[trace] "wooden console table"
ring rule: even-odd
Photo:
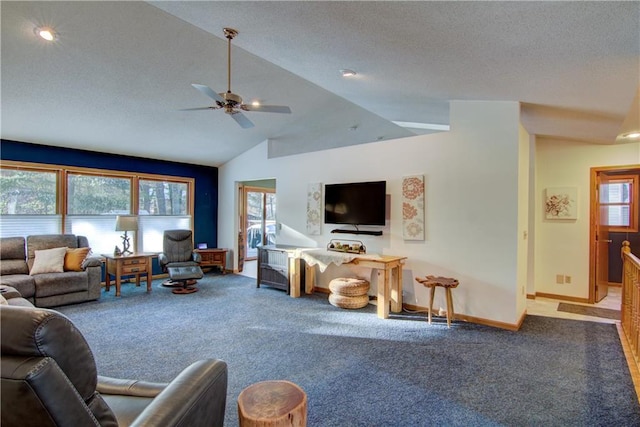
[[[110,274],[115,276],[116,297],[121,296],[121,280],[123,276],[135,275],[136,281],[136,286],[140,286],[140,275],[147,274],[147,292],[151,292],[152,278],[152,256],[157,255],[154,253],[134,253],[134,254],[122,256],[107,255],[103,255],[106,263],[105,276],[105,289],[108,293],[110,289]]]
[[[219,267],[222,273],[222,274],[226,274],[226,256],[228,249],[218,248],[213,249],[198,249],[194,250],[201,255],[201,267]]]
[[[377,317],[384,319],[388,319],[390,310],[397,313],[402,311],[402,267],[406,257],[383,255],[361,255],[320,250],[301,250],[299,256],[306,261],[305,274],[305,293],[312,293],[315,280],[315,265],[319,264],[325,268],[327,263],[344,264],[352,264],[377,270],[378,285],[377,290]]]

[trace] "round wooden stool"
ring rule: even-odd
[[[247,387],[239,394],[238,401],[239,427],[305,427],[307,420],[307,395],[298,385],[288,381],[280,380],[278,381],[267,381],[256,383]]]
[[[446,313],[447,319],[447,326],[450,327],[451,322],[454,318],[454,312],[451,289],[457,287],[459,283],[457,279],[442,277],[438,277],[429,275],[424,278],[416,278],[415,280],[426,287],[430,288],[430,298],[428,314],[428,323],[431,324],[432,320],[433,301],[436,287],[440,286],[444,288],[446,293],[446,297],[447,309]]]

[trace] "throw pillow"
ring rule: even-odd
[[[66,253],[64,260],[64,271],[82,271],[82,264],[86,257],[90,253],[91,249],[87,247],[77,248],[75,249],[67,248]]]
[[[6,299],[0,294],[0,305],[8,305],[8,303]]]
[[[46,273],[60,272],[64,272],[64,260],[67,248],[65,246],[60,248],[56,248],[44,250],[38,250],[34,251],[35,257],[30,273],[30,275]]]

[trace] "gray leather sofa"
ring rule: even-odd
[[[7,298],[9,305],[0,305],[1,358],[0,362],[1,378],[0,423],[3,427],[94,426],[191,426],[223,426],[227,389],[227,364],[220,360],[200,360],[190,365],[168,384],[110,378],[99,376],[91,350],[80,332],[67,317],[53,310],[11,305],[11,298]]]
[[[82,266],[82,271],[66,271],[58,273],[46,273],[29,275],[35,259],[35,251],[62,247],[75,248],[90,247],[86,237],[69,234],[56,234],[52,235],[36,235],[28,236],[26,240],[22,237],[10,237],[0,239],[0,285],[12,286],[26,299],[38,307],[51,307],[99,299],[101,294],[101,283],[102,271],[100,258],[96,257],[86,258]]]

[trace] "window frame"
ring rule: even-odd
[[[636,174],[621,174],[619,175],[613,175],[609,176],[607,184],[619,182],[629,182],[631,185],[630,199],[629,203],[624,202],[608,203],[598,202],[600,206],[629,206],[629,226],[620,226],[608,225],[608,232],[631,232],[633,233],[638,232],[638,226],[639,222],[638,217],[638,203],[640,191],[638,184],[639,180],[639,176]]]
[[[139,180],[160,181],[187,185],[186,215],[177,215],[181,218],[189,216],[189,229],[194,232],[195,196],[195,178],[136,172],[103,169],[84,167],[66,166],[50,164],[5,160],[0,160],[0,169],[15,170],[23,170],[37,172],[57,173],[56,198],[56,215],[60,215],[60,233],[63,234],[71,231],[66,230],[68,216],[74,216],[68,214],[68,174],[99,176],[130,179],[130,214],[138,215],[140,207],[139,198]],[[142,234],[136,234],[136,241],[133,248],[139,247],[142,243],[141,238]]]

